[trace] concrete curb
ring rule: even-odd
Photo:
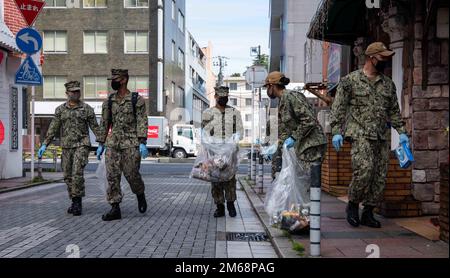
[[[292,248],[292,244],[290,240],[283,233],[280,229],[275,228],[270,225],[270,219],[269,215],[265,212],[264,208],[264,204],[258,196],[253,192],[249,183],[241,176],[238,180],[247,196],[250,201],[252,207],[256,213],[271,241],[274,247],[277,254],[280,258],[301,258]]]
[[[9,188],[0,190],[0,194],[10,192],[19,190],[24,189],[26,189],[42,185],[50,184],[55,183],[63,182],[64,179],[62,178],[63,179],[46,180],[48,181],[39,182],[26,185]]]
[[[59,179],[54,179],[48,180],[41,182],[34,183],[26,185],[9,188],[0,190],[0,194],[10,192],[36,187],[41,185],[45,185],[55,183],[59,183],[64,182],[64,178],[57,178]],[[89,175],[85,175],[85,179],[89,179],[97,176],[94,174],[87,174]]]

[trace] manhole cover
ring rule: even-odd
[[[227,232],[226,235],[226,240],[229,241],[269,241],[269,238],[266,233],[245,233],[231,232]]]

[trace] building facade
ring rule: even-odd
[[[15,34],[22,28],[27,26],[13,0],[1,0],[0,3],[0,180],[23,176],[23,165],[22,161],[23,155],[23,130],[27,125],[26,121],[27,117],[23,115],[26,111],[27,107],[26,102],[27,96],[26,87],[15,84],[15,75],[22,61],[22,55],[15,42]]]
[[[306,51],[313,49],[307,45],[311,43],[306,36],[311,21],[321,0],[270,0],[270,58],[270,71],[280,71],[284,73],[295,83],[306,83],[306,71],[307,67],[310,69],[308,78],[312,78],[312,69],[317,76],[317,69],[321,67],[321,49],[316,49],[314,54],[310,51]],[[308,58],[306,54],[311,54]],[[311,59],[316,57],[318,59]]]
[[[164,0],[163,5],[162,26],[158,26],[158,0],[121,1],[91,0],[69,1],[49,0],[36,23],[36,28],[43,33],[43,68],[44,84],[42,88],[36,90],[36,134],[43,136],[46,132],[56,107],[66,100],[64,83],[70,80],[79,80],[82,84],[82,99],[95,108],[97,114],[101,114],[101,106],[112,90],[107,79],[112,68],[125,68],[129,70],[130,78],[128,86],[130,90],[137,92],[146,99],[147,110],[150,116],[163,116],[169,119],[171,124],[178,122],[186,122],[185,73],[186,62],[185,45],[185,0]],[[158,47],[162,47],[163,67],[163,83],[158,79]],[[161,112],[157,110],[158,96],[158,83],[162,83],[163,93],[161,98],[163,104]],[[158,41],[160,31],[163,41]]]
[[[209,101],[207,98],[206,84],[207,76],[206,65],[207,59],[202,49],[195,40],[191,33],[187,32],[186,41],[186,51],[187,49],[186,58],[186,92],[185,97],[186,109],[191,117],[190,121],[195,127],[200,128],[201,126],[201,113],[209,107]]]
[[[266,132],[268,115],[270,107],[269,106],[269,100],[265,89],[261,89],[261,103],[259,100],[259,90],[253,90],[251,85],[247,83],[244,77],[228,77],[224,79],[224,85],[230,88],[229,100],[228,105],[234,107],[240,111],[243,123],[244,133],[242,143],[247,144],[251,144],[253,137],[255,142],[259,141],[264,143],[267,137]]]
[[[368,8],[363,1],[359,2],[350,0],[340,1],[326,0],[318,10],[308,34],[310,38],[353,47],[348,61],[351,71],[362,67],[365,61],[364,51],[369,44],[375,41],[381,41],[396,52],[389,67],[385,72],[395,83],[402,115],[405,120],[408,133],[411,137],[413,151],[416,162],[407,170],[397,169],[398,163],[392,153],[389,173],[383,202],[378,207],[383,215],[392,217],[405,216],[432,215],[439,213],[441,196],[448,201],[448,197],[440,195],[440,165],[448,164],[449,155],[448,148],[448,133],[449,119],[448,115],[449,69],[448,55],[449,33],[449,5],[447,1],[436,0],[424,1],[382,1],[380,8]],[[398,134],[392,129],[391,148],[398,146]]]

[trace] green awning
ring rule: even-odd
[[[357,37],[366,36],[367,34],[367,22],[366,18],[367,14],[367,8],[364,0],[323,0],[311,23],[307,36],[307,38],[335,43],[343,45],[353,45],[353,44]]]

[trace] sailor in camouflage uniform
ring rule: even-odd
[[[215,92],[216,106],[205,110],[202,114],[202,127],[205,133],[218,138],[225,139],[230,138],[234,134],[238,134],[240,141],[243,137],[243,125],[240,112],[236,109],[226,104],[228,103],[229,87],[216,87]],[[225,199],[227,203],[227,207],[230,217],[236,217],[236,210],[234,204],[236,200],[236,180],[234,176],[230,181],[217,183],[212,183],[211,190],[213,198],[217,208],[214,214],[214,217],[221,217],[225,216]]]
[[[373,216],[373,209],[383,196],[389,160],[388,126],[394,127],[400,135],[400,142],[410,144],[406,133],[405,124],[401,117],[395,85],[391,79],[383,74],[385,64],[395,53],[387,48],[383,43],[377,42],[368,46],[366,53],[366,62],[363,69],[352,72],[340,81],[332,108],[330,122],[332,129],[334,147],[338,152],[345,139],[352,143],[351,155],[353,172],[352,181],[349,187],[349,202],[346,210],[348,223],[356,228],[360,224],[380,229],[381,225]],[[365,206],[360,220],[358,210],[360,201]]]
[[[90,146],[89,126],[98,138],[99,132],[99,128],[93,108],[80,100],[80,82],[76,81],[72,81],[65,84],[68,101],[56,108],[54,119],[52,120],[45,139],[38,153],[38,157],[41,158],[47,147],[62,128],[61,140],[62,154],[61,163],[64,174],[64,180],[67,185],[69,196],[72,200],[72,204],[68,209],[68,213],[78,216],[82,214],[82,199],[85,195],[84,181],[84,169],[88,162],[88,158]]]
[[[122,69],[112,69],[112,77],[107,80],[112,80],[111,86],[116,92],[111,94],[108,99],[103,103],[102,110],[101,133],[97,140],[100,144],[97,153],[99,161],[106,146],[106,168],[108,184],[107,195],[107,200],[112,207],[110,211],[102,216],[103,221],[108,221],[121,219],[120,204],[122,200],[122,194],[120,184],[122,172],[130,185],[132,192],[137,195],[138,204],[138,208],[141,213],[146,212],[147,206],[144,192],[145,188],[143,180],[139,172],[141,160],[141,158],[145,159],[148,155],[148,151],[146,146],[148,126],[148,119],[146,111],[146,107],[144,99],[136,93],[131,93],[127,88],[129,77],[128,70]]]
[[[276,174],[281,171],[282,163],[282,149],[285,144],[289,148],[295,147],[295,152],[299,161],[310,170],[311,176],[311,184],[320,188],[321,166],[326,149],[327,140],[322,128],[317,119],[314,111],[302,92],[287,90],[286,87],[291,81],[285,75],[276,71],[269,74],[266,79],[264,87],[267,87],[267,95],[272,99],[279,98],[278,115],[278,130],[279,142],[277,150],[272,161],[272,177],[275,178]],[[272,159],[270,153],[268,159]]]

